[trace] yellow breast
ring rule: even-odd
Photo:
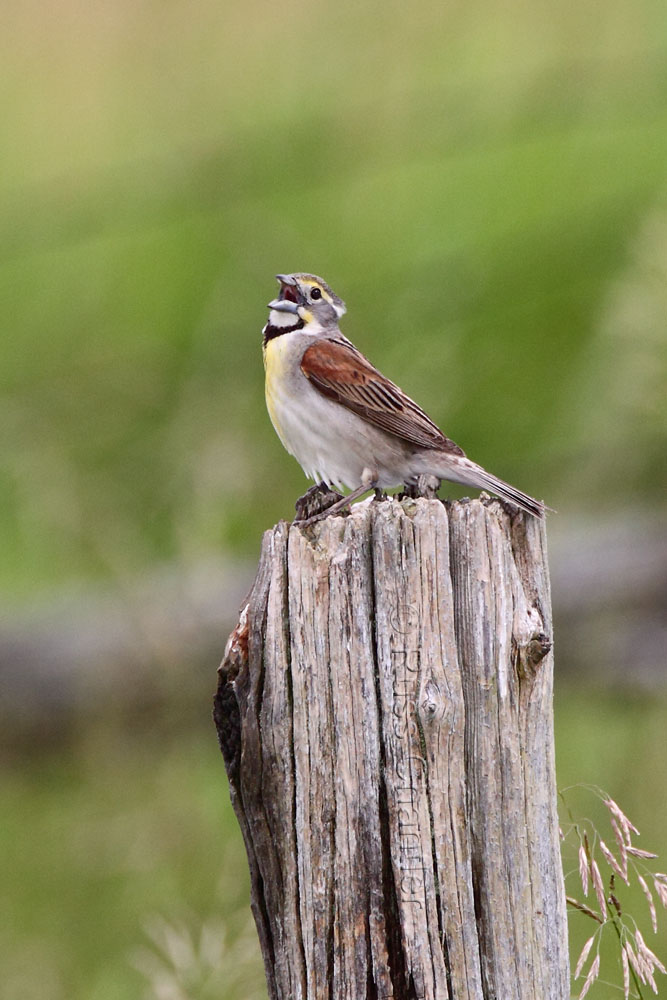
[[[274,427],[281,438],[282,436],[279,417],[280,401],[284,399],[285,389],[285,378],[288,366],[287,349],[287,337],[278,337],[268,341],[263,350],[263,355],[265,371],[265,395],[268,412]]]

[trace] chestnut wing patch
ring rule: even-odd
[[[462,456],[465,452],[447,437],[414,401],[370,364],[362,354],[347,341],[325,338],[315,342],[305,350],[301,363],[301,370],[315,388],[323,394],[363,417],[384,431],[419,447],[439,450]]]

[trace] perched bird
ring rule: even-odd
[[[297,459],[307,476],[326,485],[349,488],[353,492],[323,513],[333,513],[372,489],[415,485],[426,477],[449,481],[490,491],[536,517],[543,517],[546,506],[484,470],[468,458],[402,390],[378,371],[339,330],[338,322],[347,310],[344,303],[320,277],[305,273],[278,275],[280,294],[268,304],[269,318],[263,332],[266,402],[272,423],[286,450]]]

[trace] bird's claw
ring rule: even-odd
[[[442,481],[433,475],[424,474],[417,477],[416,481],[410,484],[406,484],[403,491],[398,498],[402,499],[406,498],[415,499],[419,498],[436,499]]]
[[[296,501],[295,508],[296,518],[294,523],[307,524],[320,519],[327,514],[329,508],[343,499],[342,494],[329,488],[324,482],[312,487],[301,497]]]

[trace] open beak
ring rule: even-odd
[[[288,275],[276,275],[277,280],[279,281],[281,286],[279,296],[267,304],[269,308],[278,311],[296,314],[298,311],[298,307],[303,301],[297,286],[295,279]]]

